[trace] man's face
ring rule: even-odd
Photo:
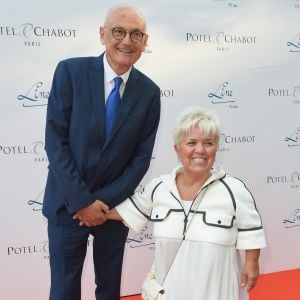
[[[101,42],[105,45],[107,58],[108,62],[114,71],[119,75],[124,73],[139,59],[146,44],[148,36],[144,35],[141,41],[137,42],[133,42],[130,37],[130,32],[137,30],[144,33],[145,31],[145,22],[141,16],[136,12],[129,8],[120,8],[111,13],[106,20],[105,25],[100,27],[100,36]],[[126,36],[121,40],[115,39],[112,34],[112,30],[117,28],[120,29],[125,29],[127,32]]]

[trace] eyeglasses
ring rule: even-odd
[[[112,29],[111,30],[112,36],[117,40],[123,40],[127,34],[128,33],[132,42],[137,43],[141,42],[144,36],[146,36],[146,33],[144,33],[139,30],[128,31],[123,28],[114,28]]]

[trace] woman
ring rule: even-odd
[[[219,140],[220,131],[219,124],[215,116],[199,107],[193,107],[183,111],[179,117],[174,132],[174,138],[175,150],[182,165],[178,166],[169,174],[163,175],[151,181],[142,191],[137,193],[119,205],[108,214],[108,218],[124,220],[130,228],[138,232],[142,229],[149,220],[153,223],[153,233],[156,247],[153,271],[158,282],[164,287],[166,299],[171,300],[235,300],[248,299],[248,291],[254,287],[259,275],[259,260],[260,248],[265,247],[265,238],[260,216],[257,210],[253,197],[242,181],[228,175],[218,166],[213,168]],[[245,249],[245,254],[244,264],[240,258],[238,249]]]

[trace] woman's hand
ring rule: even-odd
[[[107,219],[114,220],[123,221],[122,217],[120,215],[116,209],[114,207],[113,209],[109,210],[109,212],[105,214],[105,216]]]
[[[242,280],[241,282],[243,287],[247,287],[247,291],[249,291],[256,285],[259,275],[259,261],[260,249],[253,249],[249,250],[245,250],[245,263],[242,270]]]

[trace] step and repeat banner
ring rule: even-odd
[[[245,181],[255,198],[262,217],[267,236],[268,247],[261,252],[261,272],[266,273],[299,268],[300,200],[300,0],[241,0],[139,1],[127,1],[127,3],[136,6],[148,20],[149,44],[136,66],[150,76],[161,87],[162,116],[151,166],[140,187],[154,177],[169,171],[178,163],[173,149],[172,130],[177,115],[186,105],[199,105],[215,111],[223,125],[217,160],[228,173]],[[12,300],[21,299],[36,300],[47,299],[49,287],[49,264],[47,233],[47,223],[41,212],[48,162],[44,147],[44,133],[46,109],[53,73],[58,61],[73,56],[98,56],[104,49],[99,40],[99,29],[107,10],[118,1],[80,1],[76,0],[16,1],[1,1],[0,22],[1,79],[0,84],[0,174],[1,180],[0,201],[0,249],[1,281],[0,298]],[[122,295],[139,293],[142,280],[151,264],[154,247],[151,231],[151,226],[147,226],[140,234],[130,232],[126,247],[122,285]],[[89,247],[83,275],[83,300],[93,299],[94,287],[91,247]]]

